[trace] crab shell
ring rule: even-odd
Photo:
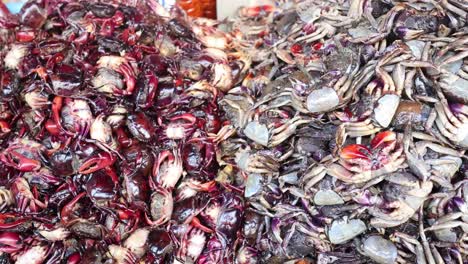
[[[328,169],[328,174],[341,180],[348,183],[363,183],[382,175],[396,171],[405,160],[403,153],[403,149],[396,141],[396,134],[390,131],[386,131],[377,134],[371,142],[369,147],[359,144],[355,144],[349,145],[343,148],[340,153],[340,159],[339,164],[335,163],[330,165]]]

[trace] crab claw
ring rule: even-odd
[[[3,133],[5,134],[10,132],[11,130],[9,123],[5,121],[1,120],[0,121],[0,134]]]
[[[181,183],[176,192],[175,202],[180,201],[194,196],[199,192],[211,192],[215,190],[216,190],[216,181],[211,181],[203,183],[202,183],[197,180],[189,180],[189,181]]]
[[[19,234],[14,232],[1,232],[0,235],[0,252],[3,252],[9,254],[14,253],[18,251],[22,248],[23,244],[22,246],[21,238]]]
[[[156,182],[151,178],[150,185],[153,189],[157,184],[164,188],[168,189],[172,189],[176,184],[182,175],[183,171],[182,165],[182,161],[178,150],[173,150],[173,152],[165,150],[158,154],[157,162],[156,162],[153,168],[153,177],[155,178]]]
[[[377,134],[372,140],[370,144],[372,149],[375,149],[379,147],[388,142],[392,142],[396,140],[396,135],[394,132],[390,131],[385,131]]]
[[[124,91],[122,91],[123,95],[130,95],[132,94],[134,90],[136,85],[136,81],[135,74],[132,68],[129,64],[125,64],[124,62],[118,69],[118,72],[122,74],[124,77],[126,84],[126,88],[128,88]]]
[[[189,113],[185,113],[171,118],[170,120],[173,121],[182,119],[188,121],[189,125],[194,125],[197,119],[193,114]]]
[[[67,223],[71,221],[70,217],[75,206],[81,198],[85,196],[86,194],[86,192],[82,192],[76,196],[61,209],[60,214],[62,222],[66,224]]]
[[[0,160],[8,166],[10,166],[14,168],[23,172],[27,172],[36,171],[40,169],[41,165],[40,161],[34,160],[26,157],[14,151],[11,151],[7,153],[1,153],[0,156]]]
[[[206,233],[213,233],[214,231],[202,224],[198,218],[197,217],[193,217],[191,222],[190,224],[195,227]]]
[[[3,230],[15,228],[21,226],[21,225],[26,223],[28,220],[27,218],[18,218],[17,215],[13,214],[3,213],[5,214],[0,214],[0,230]]]
[[[116,160],[115,155],[114,157],[111,153],[105,152],[104,153],[100,153],[96,156],[89,159],[82,164],[79,169],[79,173],[83,174],[87,174],[92,173],[99,170],[112,165]]]
[[[53,135],[57,135],[61,133],[65,133],[68,132],[63,127],[61,123],[60,112],[63,106],[63,97],[59,96],[55,96],[52,103],[52,120],[48,120],[46,124],[46,129]]]
[[[345,160],[358,158],[365,159],[369,159],[368,155],[371,151],[366,147],[364,145],[356,144],[352,144],[343,148],[340,153],[340,157]]]

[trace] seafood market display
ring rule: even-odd
[[[468,3],[463,0],[405,1],[381,0],[340,0],[276,1],[276,4],[240,8],[234,18],[221,22],[203,18],[192,18],[176,7],[166,11],[156,0],[106,1],[30,0],[16,16],[0,5],[0,263],[36,264],[47,263],[242,263],[430,263],[465,264],[468,258],[468,86]]]
[[[249,55],[253,64],[241,84],[228,91],[219,103],[230,123],[231,131],[219,141],[220,165],[233,176],[222,179],[232,184],[243,180],[246,209],[243,222],[244,246],[255,252],[257,263],[467,263],[468,257],[468,164],[465,152],[468,148],[468,1],[367,1],[312,0],[292,2],[284,1],[275,6],[242,7],[232,22],[232,35],[240,50]],[[237,168],[245,180],[235,177]]]
[[[210,262],[217,258],[233,258],[235,251],[230,251],[242,243],[237,237],[245,205],[242,191],[234,186],[217,184],[216,135],[223,125],[217,103],[221,93],[240,81],[249,64],[243,64],[241,51],[229,50],[230,38],[212,26],[212,21],[193,20],[177,9],[170,13],[163,9],[157,1],[133,1],[135,5],[126,5],[88,1],[28,1],[18,15],[11,15],[3,5],[0,14],[1,61],[0,84],[0,237],[1,263],[179,263]]]

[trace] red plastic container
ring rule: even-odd
[[[177,4],[183,8],[188,14],[189,15],[195,17],[204,17],[209,18],[216,19],[216,0],[176,0]]]

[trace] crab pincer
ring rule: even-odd
[[[79,173],[83,174],[87,174],[92,173],[101,169],[103,169],[109,166],[113,165],[116,160],[116,157],[112,154],[108,152],[102,152],[97,154],[97,156],[94,156],[88,159],[81,165],[79,169]]]

